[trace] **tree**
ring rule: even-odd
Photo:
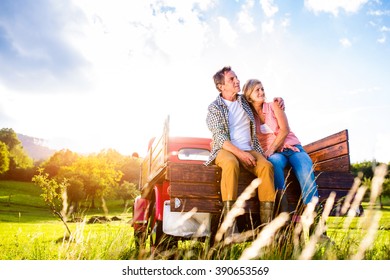
[[[4,128],[0,130],[0,142],[4,143],[7,146],[9,154],[9,167],[7,172],[7,176],[14,179],[16,173],[21,169],[26,170],[33,167],[33,161],[27,154],[24,150],[22,145],[15,132],[10,128]]]
[[[378,164],[374,161],[362,161],[364,162],[355,163],[351,165],[351,170],[352,174],[356,177],[358,177],[358,176],[362,178],[366,177],[367,178],[372,178],[374,173],[374,169],[377,165]]]
[[[116,194],[117,192],[117,196],[123,200],[125,208],[127,207],[128,201],[129,200],[134,199],[138,194],[139,196],[140,192],[138,189],[136,184],[128,182],[129,181],[125,181],[121,183],[117,189]]]
[[[79,210],[79,204],[81,200],[85,197],[84,188],[84,186],[83,181],[77,178],[70,178],[68,181],[68,185],[66,189],[67,195],[68,209],[66,209],[66,213],[69,215],[70,214],[77,213]]]
[[[122,176],[122,173],[116,169],[114,164],[109,162],[103,157],[92,155],[81,157],[79,157],[72,165],[61,168],[57,176],[60,178],[71,178],[80,180],[83,184],[86,197],[91,200],[91,207],[95,209],[95,198],[99,197],[103,201],[105,196],[111,192],[117,186]]]
[[[368,188],[365,196],[367,197],[370,195],[371,187],[371,183],[374,176],[375,168],[376,168],[383,163],[373,161],[362,161],[364,162],[356,163],[351,165],[351,171],[354,176],[360,178],[365,186]],[[385,196],[390,196],[390,183],[389,174],[387,171],[387,174],[384,179],[384,181],[382,185],[382,190],[379,196],[379,201],[381,208],[383,207],[382,202],[382,197]],[[390,166],[388,163],[387,165],[387,169],[388,171]]]
[[[50,175],[49,176],[53,177],[57,176],[59,172],[62,167],[70,166],[80,157],[78,154],[71,151],[67,149],[63,149],[55,153],[46,161],[41,165],[44,169],[44,171],[48,173]]]
[[[138,186],[140,174],[140,167],[142,160],[137,157],[125,157],[123,162],[121,166],[119,168],[123,173],[122,181],[127,181],[133,183],[137,186]]]
[[[11,150],[16,146],[21,145],[21,143],[17,136],[17,135],[13,130],[12,128],[4,128],[0,130],[0,141],[6,144],[7,145],[9,150]]]
[[[91,154],[86,156],[82,156],[68,150],[62,150],[56,153],[41,165],[44,170],[50,177],[60,181],[66,179],[68,183],[66,190],[67,196],[67,201],[69,206],[67,213],[73,213],[78,210],[80,200],[85,198],[91,201],[91,207],[95,209],[95,199],[100,198],[104,207],[104,201],[106,197],[115,195],[121,197],[126,202],[130,199],[134,198],[134,194],[137,193],[137,188],[139,173],[140,159],[133,157],[124,156],[113,149],[103,150],[97,154]],[[128,182],[124,184],[124,174]]]
[[[98,155],[99,158],[104,158],[108,163],[112,164],[115,168],[123,173],[121,180],[121,184],[125,181],[136,184],[137,185],[139,180],[140,168],[141,160],[137,157],[131,156],[124,156],[115,150],[113,149],[108,149],[106,150],[102,150]]]
[[[0,174],[2,174],[8,171],[9,169],[9,153],[8,148],[6,144],[2,142],[0,142]]]
[[[16,145],[18,146],[14,146],[10,151],[10,159],[15,169],[27,169],[32,167],[33,165],[33,161],[26,153],[21,145]]]
[[[44,174],[42,168],[38,169],[39,174],[34,176],[32,180],[35,184],[41,188],[43,192],[41,196],[45,202],[49,207],[53,214],[59,217],[64,224],[70,236],[71,232],[66,222],[66,215],[64,207],[64,200],[66,192],[66,188],[68,184],[66,179],[59,183],[53,179],[49,179],[49,175],[46,173]]]

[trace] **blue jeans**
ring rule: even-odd
[[[311,159],[307,153],[306,153],[301,145],[295,145],[301,152],[295,152],[290,149],[285,149],[281,152],[273,153],[268,159],[272,164],[274,168],[274,181],[276,190],[283,190],[286,188],[285,181],[284,169],[289,165],[291,166],[293,171],[299,182],[301,188],[303,203],[306,205],[311,201],[314,196],[318,197],[318,193],[317,186],[315,180],[315,176],[313,170],[313,163]]]

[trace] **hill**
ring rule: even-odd
[[[44,145],[44,140],[42,139],[37,138],[21,134],[17,134],[18,138],[21,142],[23,147],[26,152],[34,161],[45,160],[49,158],[51,156],[57,151],[49,148]]]

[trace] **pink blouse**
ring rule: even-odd
[[[262,148],[264,151],[268,150],[278,134],[280,128],[273,109],[273,103],[263,103],[263,114],[265,117],[265,124],[261,125],[259,117],[255,113],[256,129],[256,133],[259,140]],[[279,151],[285,148],[299,144],[301,144],[299,140],[294,133],[290,131],[285,140]]]

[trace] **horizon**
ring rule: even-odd
[[[137,157],[141,158],[141,159],[145,157],[148,151],[144,151],[144,153],[141,153],[137,151],[134,151],[130,154],[124,154],[114,148],[106,148],[98,151],[95,151],[86,153],[73,151],[74,150],[69,149],[70,151],[83,155],[97,154],[107,149],[112,149],[118,152],[124,156],[132,156],[136,153],[138,155]],[[39,143],[35,143],[33,144],[44,148],[53,153],[53,154],[67,148],[53,149],[46,145],[45,144],[45,139],[36,138],[34,137],[22,134],[16,132],[17,136],[21,135],[26,138],[30,138],[35,140],[39,140]],[[390,164],[390,162],[382,162],[378,161],[375,159],[371,160],[366,160],[354,162],[351,161],[350,164],[356,164],[364,162],[374,162],[379,163]],[[23,140],[19,139],[22,143],[24,149],[28,152],[28,148],[26,148],[23,144]],[[30,155],[34,160],[38,160],[45,159],[47,158],[35,158]],[[181,137],[179,136],[174,136],[177,137]],[[319,140],[321,139],[316,139]]]

